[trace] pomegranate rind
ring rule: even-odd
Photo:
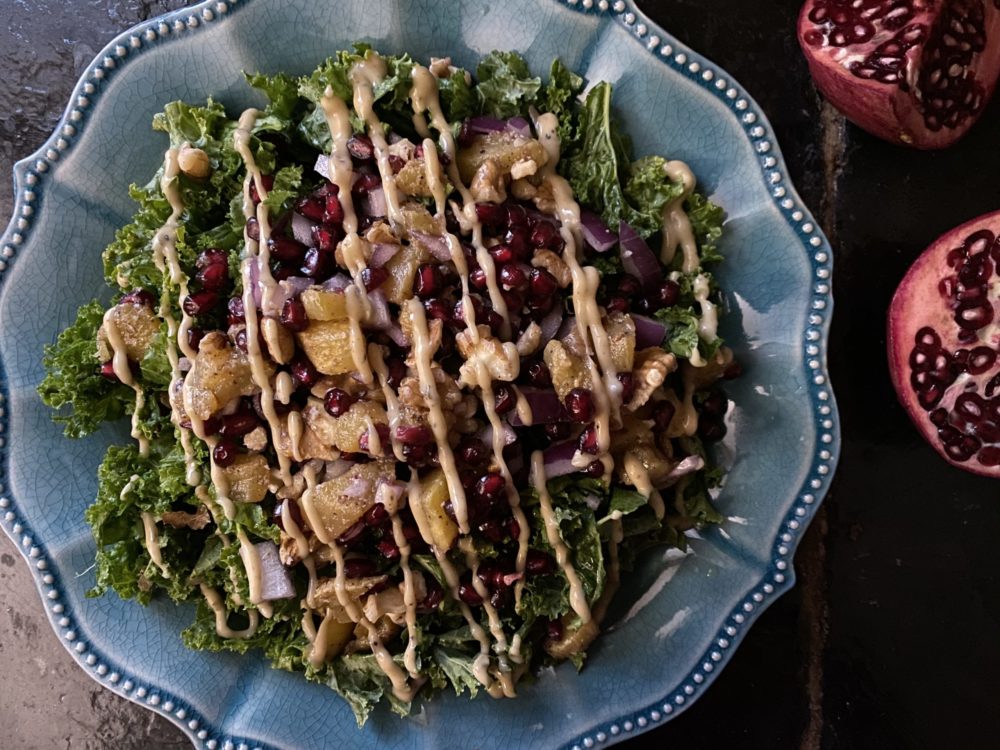
[[[954,312],[938,289],[939,282],[948,271],[947,258],[952,250],[962,246],[966,239],[977,231],[987,229],[1000,237],[1000,210],[974,219],[944,234],[928,247],[911,266],[897,288],[889,307],[887,318],[887,351],[890,376],[899,401],[927,442],[949,463],[963,470],[983,476],[1000,477],[1000,467],[986,467],[974,459],[958,463],[948,456],[927,411],[920,404],[915,390],[910,383],[911,368],[909,361],[918,331],[927,326],[938,332],[951,331],[955,328]],[[996,331],[990,338],[995,349],[1000,342],[1000,320],[993,323]],[[989,375],[1000,372],[999,362]]]
[[[922,107],[912,91],[924,62],[925,44],[921,43],[906,52],[907,91],[898,85],[858,77],[844,65],[843,59],[858,58],[861,49],[870,54],[874,47],[865,48],[857,45],[839,48],[810,44],[806,36],[819,28],[808,16],[816,5],[816,0],[807,0],[799,14],[797,35],[815,85],[827,100],[851,122],[875,136],[895,144],[908,146],[920,150],[936,150],[949,147],[961,139],[976,123],[989,103],[1000,78],[1000,8],[994,0],[984,0],[986,47],[974,60],[977,79],[983,88],[983,100],[979,110],[956,127],[943,127],[935,131],[926,126]],[[948,1],[916,10],[907,25],[921,24],[932,30]]]

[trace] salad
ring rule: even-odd
[[[689,167],[656,155],[635,159],[611,109],[612,85],[587,83],[557,60],[543,82],[515,52],[492,52],[470,73],[440,58],[423,65],[406,55],[383,55],[362,44],[333,56],[307,77],[248,75],[268,104],[232,116],[218,103],[170,102],[152,123],[171,143],[153,180],[130,190],[139,210],[102,254],[112,302],[89,302],[43,356],[47,375],[38,390],[70,437],[86,436],[104,422],[130,417],[132,443],[110,447],[98,471],[98,495],[86,513],[97,543],[93,597],[111,591],[144,604],[159,595],[198,604],[194,621],[181,635],[191,649],[262,651],[276,668],[298,670],[341,694],[362,724],[380,700],[405,715],[416,697],[444,689],[508,698],[540,667],[571,659],[580,669],[624,574],[649,546],[685,546],[685,533],[722,520],[710,502],[723,477],[704,447],[724,436],[728,400],[717,384],[740,370],[717,334],[721,298],[712,275],[724,212],[698,192]]]

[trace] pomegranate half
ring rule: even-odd
[[[817,87],[849,120],[878,137],[920,149],[944,149],[962,137],[976,121],[994,92],[1000,72],[1000,0],[807,0],[799,16],[798,37]]]
[[[912,265],[896,291],[888,313],[888,352],[890,371],[898,397],[925,438],[947,460],[962,469],[987,476],[1000,476],[1000,316],[996,315],[1000,292],[1000,211],[973,220],[938,239]]]

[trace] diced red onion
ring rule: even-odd
[[[324,290],[337,292],[345,290],[352,282],[351,278],[342,273],[337,273],[323,284]]]
[[[397,480],[384,480],[378,482],[376,489],[376,498],[384,504],[386,499],[394,506],[398,505],[404,493],[405,489],[404,485]]]
[[[542,389],[526,387],[520,389],[532,413],[532,425],[549,424],[568,420],[562,403],[555,391],[547,388]],[[524,425],[517,413],[517,410],[512,410],[507,418],[512,426],[519,427]]]
[[[314,165],[314,171],[329,180],[330,179],[329,168],[329,157],[325,154],[320,154],[317,159]]]
[[[541,342],[539,348],[543,349],[548,342],[555,338],[563,324],[564,309],[561,304],[557,304],[545,315],[539,323],[541,331]]]
[[[704,460],[699,456],[688,456],[681,460],[671,471],[666,478],[665,483],[673,484],[683,477],[698,472],[704,468]]]
[[[530,138],[532,134],[530,124],[524,118],[518,117],[513,117],[506,121],[505,129],[518,134],[526,138]]]
[[[481,440],[488,446],[493,446],[494,431],[492,425],[488,423],[477,433],[477,437]],[[506,446],[515,442],[516,438],[516,434],[513,428],[507,424],[503,424],[503,445]]]
[[[477,116],[469,118],[466,122],[468,131],[474,134],[484,134],[503,131],[507,125],[507,121],[493,117],[492,116]]]
[[[313,245],[312,230],[316,223],[301,214],[294,212],[291,219],[291,226],[294,239],[298,242],[308,247]]]
[[[662,281],[662,269],[659,261],[643,239],[626,222],[621,222],[619,229],[620,245],[620,254],[624,270],[638,279],[642,285],[644,291],[648,293],[656,292]]]
[[[392,323],[386,330],[385,332],[392,340],[396,345],[402,348],[406,348],[410,346],[411,342],[398,323]]]
[[[379,186],[370,190],[364,197],[362,209],[367,216],[377,218],[387,216],[387,206],[383,186]]]
[[[657,347],[661,345],[666,335],[666,326],[658,320],[637,314],[632,314],[632,318],[635,324],[636,332],[636,340],[635,344],[637,349],[643,349],[651,347]]]
[[[401,246],[395,243],[377,243],[373,245],[373,252],[368,266],[375,267],[382,267],[393,257],[399,252]]]
[[[344,496],[351,497],[361,497],[367,494],[371,491],[371,481],[361,476],[357,476],[347,485],[343,491]]]
[[[587,244],[597,252],[605,252],[611,249],[619,240],[618,236],[607,227],[598,215],[588,211],[582,210],[580,214],[581,218],[580,223],[581,232]]]
[[[368,293],[368,297],[371,307],[371,313],[365,324],[366,327],[378,330],[388,331],[392,325],[392,320],[386,297],[380,288]]]
[[[577,449],[577,440],[570,440],[550,446],[543,452],[545,475],[549,479],[574,473],[581,470],[574,466],[572,461]]]
[[[266,304],[261,303],[261,311],[263,315],[276,317],[280,315],[283,306],[286,300],[301,293],[306,289],[313,285],[313,280],[303,277],[290,277],[277,284],[270,298],[266,300]]]
[[[413,231],[409,234],[415,239],[425,248],[438,260],[442,262],[447,262],[452,260],[450,249],[445,238],[441,236],[428,234],[428,233]]]
[[[277,547],[273,542],[265,541],[253,545],[254,553],[241,546],[240,554],[247,568],[247,555],[256,553],[260,569],[260,586],[259,597],[254,603],[290,598],[295,596],[295,588],[288,570],[282,565]]]
[[[338,459],[334,461],[329,461],[325,463],[324,481],[328,481],[336,478],[344,474],[354,465],[353,462],[342,459]]]
[[[259,282],[260,278],[260,264],[261,262],[259,257],[255,257],[248,260],[249,274],[249,281],[253,295],[255,307],[260,307],[262,298],[262,290]]]

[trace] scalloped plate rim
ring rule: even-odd
[[[824,471],[818,472],[815,457],[806,480],[780,526],[791,541],[772,540],[771,551],[782,546],[781,561],[771,561],[757,582],[730,612],[708,651],[697,662],[714,665],[710,671],[693,669],[673,692],[641,709],[589,728],[560,746],[569,750],[620,742],[668,721],[690,707],[722,670],[757,618],[779,597],[794,586],[796,575],[791,562],[803,535],[827,493],[840,456],[840,422],[826,361],[833,298],[829,275],[832,265],[831,246],[787,177],[769,185],[770,198],[799,240],[813,270],[826,269],[826,293],[812,292],[808,300],[824,300],[826,313],[819,324],[808,326],[820,336],[810,342],[818,347],[818,367],[807,368],[810,402],[818,407],[820,400],[830,409],[824,416],[833,426],[822,429],[831,439],[822,446],[831,457],[822,461]],[[98,53],[81,75],[51,136],[35,152],[13,164],[14,192],[11,219],[0,240],[0,288],[10,263],[31,232],[32,201],[25,194],[41,190],[52,164],[81,130],[74,123],[74,112],[96,106],[105,72],[128,64],[127,49],[170,42],[179,33],[194,33],[255,1],[251,0],[203,0],[197,4],[160,15],[121,32]],[[72,611],[59,602],[61,583],[57,575],[49,571],[44,544],[35,539],[27,523],[17,517],[15,498],[0,493],[0,527],[25,558],[51,627],[64,647],[89,676],[105,688],[170,720],[197,746],[269,750],[274,746],[229,733],[224,715],[218,727],[208,722],[186,703],[158,685],[141,685],[104,655],[76,648]],[[687,77],[724,104],[735,118],[742,111],[741,129],[749,141],[769,144],[766,153],[774,159],[770,166],[759,165],[766,182],[769,172],[783,177],[788,171],[767,117],[746,90],[725,71],[669,34],[628,1],[547,0],[584,14],[601,16],[602,22],[620,22],[633,33],[636,42],[674,73]],[[4,408],[8,387],[5,364],[0,359],[0,435],[8,420]],[[9,459],[8,443],[0,441],[0,481],[6,476]],[[175,25],[164,36],[154,30],[170,21]],[[747,132],[751,123],[761,128],[758,138]],[[820,416],[813,415],[813,428],[818,436]],[[815,252],[824,252],[826,261],[816,261]],[[87,105],[73,104],[86,95]],[[151,29],[156,37],[143,39]],[[809,485],[819,479],[819,487]]]

